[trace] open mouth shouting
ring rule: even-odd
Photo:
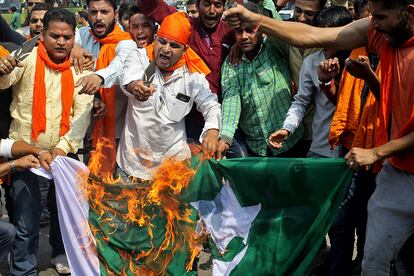
[[[99,35],[103,35],[107,33],[106,32],[107,29],[105,24],[101,22],[97,22],[99,23],[95,23],[93,28],[95,33],[95,34]]]
[[[204,19],[204,23],[208,28],[212,28],[216,26],[219,20],[220,19],[216,16],[218,15],[205,15]]]

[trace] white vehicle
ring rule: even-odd
[[[283,9],[279,11],[279,14],[284,21],[289,20],[293,18],[294,12],[294,4],[292,3],[288,3]]]

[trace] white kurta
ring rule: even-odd
[[[173,156],[181,160],[189,158],[191,154],[188,146],[185,125],[185,117],[190,111],[194,103],[205,119],[205,124],[200,140],[208,129],[219,129],[221,120],[221,107],[215,94],[211,93],[208,82],[203,74],[189,72],[185,66],[174,71],[170,79],[166,83],[157,67],[153,83],[156,88],[155,92],[145,103],[137,100],[123,88],[126,85],[135,80],[141,80],[145,70],[149,64],[146,49],[136,49],[130,53],[125,63],[122,81],[121,81],[123,90],[128,97],[128,104],[125,125],[117,153],[117,163],[121,169],[130,175],[144,179],[151,179],[153,170],[167,157]],[[189,97],[188,103],[176,98],[179,93],[183,94]]]

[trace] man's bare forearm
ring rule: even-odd
[[[378,102],[380,99],[380,82],[375,73],[375,72],[371,71],[373,72],[365,79],[364,80],[366,84],[371,91],[375,97]]]
[[[381,159],[386,159],[386,158],[394,156],[400,153],[410,152],[414,151],[414,131],[409,134],[398,139],[392,140],[385,144],[377,148],[376,149],[376,153],[380,160]]]
[[[293,46],[305,48],[319,48],[332,47],[343,50],[361,47],[367,45],[367,36],[370,19],[362,19],[354,22],[342,27],[334,28],[320,28],[301,23],[293,22],[287,22],[275,20],[267,17],[261,17],[259,16],[254,18],[257,24],[260,24],[260,30],[265,33],[271,36],[281,40]]]
[[[38,157],[39,153],[44,149],[38,148],[27,143],[22,141],[17,141],[13,143],[12,150],[11,152],[13,157],[16,158],[24,156],[30,154],[32,154]]]

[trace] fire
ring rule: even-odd
[[[127,275],[125,268],[137,275],[156,275],[165,274],[166,269],[176,253],[188,251],[189,259],[186,265],[186,270],[190,271],[194,260],[201,250],[204,237],[195,231],[196,224],[194,210],[187,204],[180,201],[179,196],[182,191],[188,187],[197,170],[190,167],[187,161],[180,161],[173,158],[167,158],[154,173],[152,180],[139,183],[123,183],[122,178],[116,178],[108,174],[104,175],[100,174],[102,156],[102,152],[105,148],[106,144],[98,141],[96,150],[93,154],[89,165],[90,173],[88,184],[84,192],[88,200],[90,207],[96,215],[97,225],[91,225],[92,232],[95,237],[100,236],[106,244],[115,244],[115,250],[123,261],[123,271],[112,271],[110,264],[104,264],[109,273]],[[122,248],[122,242],[128,242],[128,230],[140,233],[145,230],[149,243],[144,246],[137,244],[137,250]],[[124,236],[126,240],[115,240],[114,232],[126,232]],[[161,221],[166,229],[158,229],[155,223]],[[200,147],[191,146],[192,152],[200,152]],[[97,244],[98,251],[101,244]]]

